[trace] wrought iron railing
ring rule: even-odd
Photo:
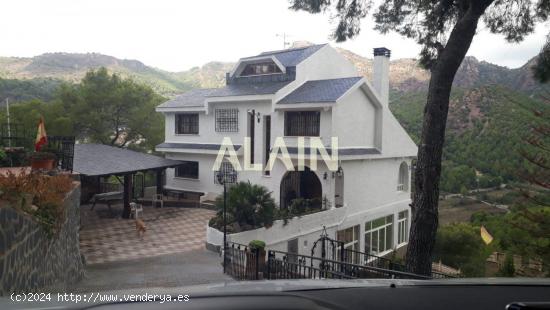
[[[349,249],[343,249],[340,253],[338,259],[345,262],[350,263],[380,268],[411,273],[405,265],[397,263],[391,259]],[[432,271],[431,278],[454,278],[454,276],[448,275],[443,273]],[[343,256],[343,259],[339,258]]]
[[[32,139],[23,124],[17,123],[12,123],[8,126],[7,122],[0,124],[0,145],[7,147],[23,147],[27,148],[32,146]]]
[[[238,280],[277,279],[347,279],[380,278],[423,279],[430,279],[453,278],[453,276],[437,272],[432,272],[431,276],[418,275],[408,271],[405,265],[396,263],[389,259],[343,248],[335,257],[324,258],[272,250],[267,251],[267,258],[265,252],[237,243],[228,243],[225,253],[226,273]]]
[[[407,272],[345,262],[304,255],[294,254],[279,251],[269,250],[266,268],[266,277],[269,279],[352,279],[375,278],[423,279],[432,279],[429,277]]]
[[[263,274],[265,263],[265,251],[261,251],[256,248],[253,249],[245,245],[234,243],[228,243],[224,255],[224,262],[226,265],[226,273],[228,274],[237,280],[258,280],[263,278]]]
[[[47,139],[48,140],[47,147],[49,151],[53,152],[56,156],[59,169],[67,171],[72,171],[73,169],[74,152],[75,136],[48,136]]]

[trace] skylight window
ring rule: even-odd
[[[240,75],[241,76],[266,75],[269,74],[283,73],[280,69],[275,63],[271,62],[266,62],[264,63],[248,64],[244,69]]]

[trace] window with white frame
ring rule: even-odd
[[[359,250],[359,232],[360,228],[359,225],[358,225],[337,231],[337,239],[338,241],[342,241],[344,244],[344,248],[348,250],[360,251]]]
[[[398,244],[402,244],[407,242],[408,241],[408,237],[409,231],[408,232],[409,210],[405,210],[398,213],[398,219],[397,223],[398,227]]]
[[[246,65],[246,66],[241,73],[240,76],[245,76],[262,75],[271,74],[282,73],[281,69],[273,62],[261,62],[263,63],[250,64]]]
[[[399,172],[397,190],[400,191],[408,191],[409,176],[408,171],[408,166],[406,162],[402,162],[399,168]]]
[[[345,261],[349,263],[359,263],[359,254],[360,246],[359,242],[360,226],[356,225],[342,230],[337,231],[337,240],[343,242],[345,250],[350,250],[356,252],[350,252],[346,251],[344,258],[340,258],[340,250],[337,254],[341,261]]]
[[[215,132],[238,132],[238,109],[230,108],[226,109],[215,109]]]
[[[365,223],[365,253],[375,254],[384,252],[393,249],[393,215],[389,215],[384,217],[373,220]]]

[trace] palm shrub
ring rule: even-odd
[[[227,193],[227,218],[228,230],[232,232],[249,230],[264,226],[268,226],[272,225],[274,219],[275,201],[271,196],[271,192],[264,186],[253,184],[249,182],[239,182],[229,187]],[[218,210],[216,217],[210,221],[210,226],[223,230],[223,208],[224,200],[222,195],[217,196],[215,203]]]

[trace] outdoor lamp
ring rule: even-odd
[[[216,175],[217,180],[219,184],[223,184],[224,175],[223,174],[221,171],[218,171],[218,173]]]

